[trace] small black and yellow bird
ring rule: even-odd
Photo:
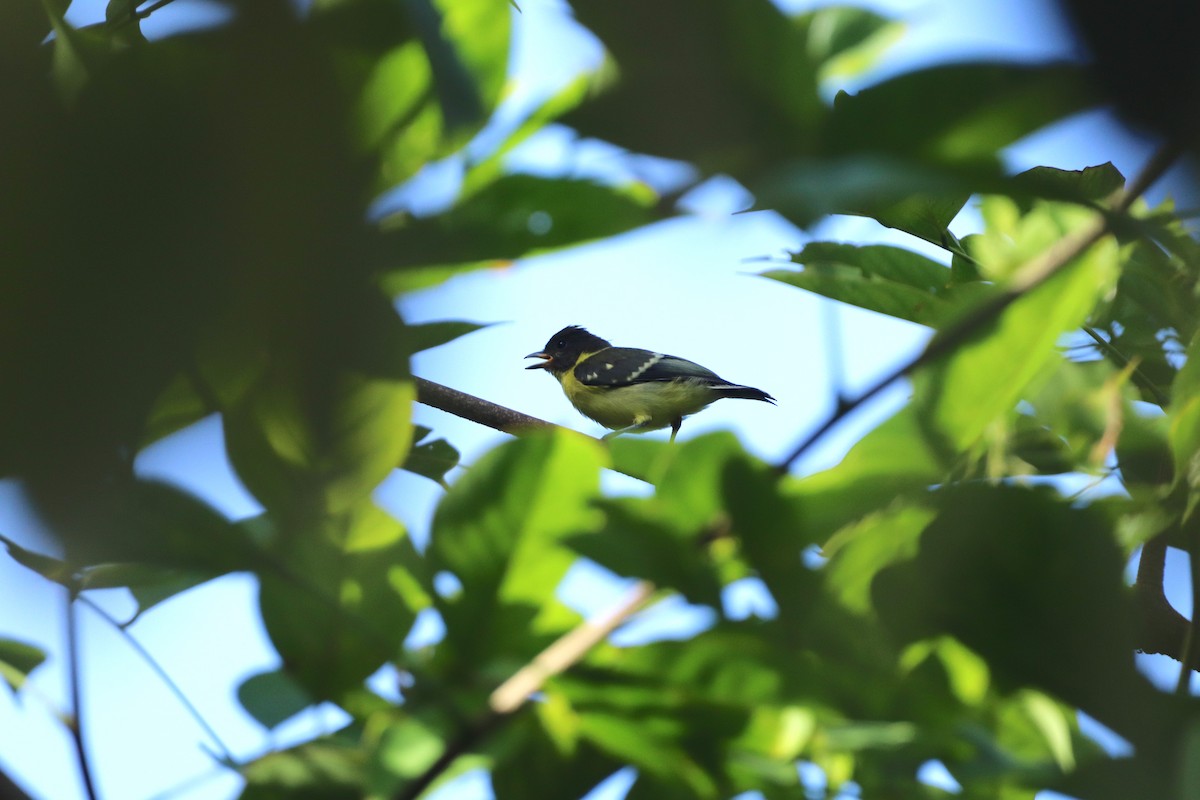
[[[551,337],[543,349],[525,357],[544,359],[541,363],[529,365],[526,369],[545,369],[559,381],[569,401],[582,414],[612,430],[604,439],[627,432],[643,432],[671,426],[671,442],[675,439],[684,417],[699,411],[720,398],[740,398],[775,403],[774,398],[760,389],[728,382],[707,368],[686,359],[641,349],[618,347],[578,326],[568,326]]]

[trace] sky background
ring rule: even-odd
[[[415,357],[414,373],[509,407],[595,435],[604,431],[572,409],[553,380],[538,371],[525,371],[523,358],[564,325],[581,324],[619,345],[644,347],[697,360],[732,381],[760,387],[777,398],[778,404],[722,402],[684,423],[682,437],[733,428],[752,452],[777,461],[830,413],[839,391],[852,394],[912,355],[929,337],[921,327],[829,302],[755,275],[811,239],[900,244],[944,261],[941,251],[864,219],[838,217],[803,233],[772,212],[741,213],[749,197],[733,182],[714,180],[684,199],[691,215],[601,242],[464,276],[404,299],[399,306],[410,323],[457,318],[494,325]],[[86,608],[80,613],[87,741],[101,795],[108,798],[214,800],[236,796],[241,782],[211,758],[219,749],[135,651],[99,614]],[[267,732],[238,706],[234,690],[245,678],[279,665],[257,617],[254,580],[233,574],[157,606],[130,629],[209,723],[239,761],[338,727],[346,717],[325,706]],[[68,707],[63,667],[65,594],[5,557],[0,559],[0,636],[28,641],[51,653],[19,698],[0,690],[0,765],[36,797],[71,799],[82,796],[74,750],[53,710]],[[1079,57],[1050,3],[1039,0],[894,0],[859,4],[908,21],[909,29],[876,71],[839,87],[849,89],[933,62],[989,58],[1037,60]],[[513,93],[475,148],[482,151],[542,98],[600,60],[597,41],[571,21],[565,4],[548,0],[523,0],[514,16]],[[202,496],[233,519],[256,514],[260,508],[236,481],[223,454],[220,421],[214,416],[156,444],[138,458],[139,474],[170,480]],[[1146,160],[1151,144],[1124,131],[1102,112],[1091,112],[1046,129],[1007,151],[1014,172],[1040,164],[1075,169],[1111,161],[1128,177]],[[605,177],[628,174],[631,168],[615,149],[554,127],[512,155],[514,170]],[[377,497],[423,544],[440,487],[398,470],[377,490]],[[834,464],[854,441],[901,405],[909,390],[900,384],[831,433],[797,468],[806,473]],[[618,642],[688,636],[709,622],[712,614],[679,601],[651,609],[618,634]],[[375,212],[404,207],[417,213],[435,210],[452,198],[459,163],[451,160],[380,200]],[[506,436],[419,405],[413,420],[452,442],[468,465]],[[598,613],[618,602],[627,585],[595,567],[578,566],[561,591],[565,601],[584,613]],[[0,480],[0,532],[30,547],[45,547],[45,537],[15,484]],[[225,12],[213,4],[180,0],[143,24],[149,36],[164,36],[187,26],[220,23]],[[734,614],[771,614],[770,601],[747,580],[727,592],[726,603]],[[1170,598],[1177,609],[1190,616],[1185,559],[1174,552],[1168,564]],[[487,800],[487,778],[476,772],[441,791],[438,800]],[[127,619],[134,607],[123,589],[92,593],[92,599],[116,619]],[[1138,661],[1159,685],[1172,685],[1178,666],[1166,658],[1140,656]],[[670,183],[678,167],[642,159],[632,168],[643,181]],[[74,2],[70,19],[80,24],[103,18],[103,2]],[[625,771],[591,794],[590,800],[618,798],[633,776]],[[436,640],[440,623],[426,613],[411,636],[414,643]],[[978,216],[969,207],[951,227],[960,237],[976,229]],[[613,476],[605,484],[613,492],[642,490]],[[823,4],[784,1],[787,10],[802,11]],[[390,676],[385,670],[373,684],[390,695]],[[946,779],[931,765],[930,781]]]

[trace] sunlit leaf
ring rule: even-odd
[[[814,241],[792,256],[792,260],[803,267],[803,271],[775,270],[764,272],[764,276],[844,302],[901,319],[936,327],[959,312],[966,297],[961,290],[950,286],[951,272],[941,264],[911,251],[885,245],[863,246]]]
[[[410,584],[422,580],[413,573],[421,567],[401,524],[367,500],[357,507],[304,528],[288,527],[285,539],[275,544],[274,561],[260,570],[260,605],[265,629],[283,659],[288,674],[316,699],[334,698],[357,685],[387,661],[398,657],[401,645],[416,617]]]
[[[448,665],[456,672],[481,670],[496,656],[512,659],[495,678],[497,683],[548,643],[546,635],[559,632],[575,618],[552,595],[574,557],[563,544],[566,537],[596,529],[602,519],[590,503],[597,496],[600,466],[604,463],[604,451],[598,444],[562,432],[527,437],[502,445],[479,460],[452,485],[435,512],[429,550],[430,569],[435,573],[446,570],[457,578],[463,589],[457,596],[437,598],[437,606],[447,624],[447,640],[438,653],[454,660]]]
[[[361,798],[365,779],[366,756],[356,742],[336,737],[324,737],[309,741],[285,750],[273,751],[238,768],[247,785],[240,795],[241,800],[275,800],[281,797],[320,797],[329,800],[346,800]]]
[[[1060,335],[1080,325],[1114,280],[1116,272],[1116,244],[1107,238],[1094,246],[1070,266],[1008,307],[994,324],[956,348],[951,355],[914,376],[914,384],[921,420],[958,453],[976,443],[995,419],[1011,411],[1031,380],[1057,355],[1056,344]]]
[[[0,643],[0,677],[14,694],[20,690],[30,673],[45,661],[46,655],[42,650],[32,645],[10,638],[1,638]]]

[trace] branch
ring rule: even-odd
[[[416,376],[418,402],[505,433],[516,435],[534,430],[571,430],[522,413]]]
[[[231,751],[171,677],[152,655],[123,625],[100,606],[89,598],[80,595],[77,599],[91,609],[117,631],[160,679],[222,752],[225,760],[231,763],[235,761]]]
[[[1002,314],[1010,305],[1056,275],[1110,231],[1110,215],[1096,220],[1059,240],[1019,269],[1005,288],[970,314],[936,334],[924,351],[891,372],[856,397],[840,400],[834,412],[817,429],[798,444],[788,456],[775,467],[779,475],[786,474],[792,465],[833,428],[868,401],[902,378],[942,357],[955,351]],[[1169,144],[1154,154],[1140,175],[1124,190],[1119,190],[1110,197],[1108,204],[1114,214],[1123,212],[1162,175],[1179,154],[1179,148]]]
[[[76,590],[72,587],[68,590],[66,606],[66,628],[68,652],[68,674],[71,714],[68,726],[79,763],[86,797],[90,800],[96,800],[97,795],[82,734],[82,720],[81,687],[78,633],[74,602],[76,595]]]
[[[597,621],[586,620],[551,644],[527,664],[494,690],[489,699],[489,709],[483,717],[465,729],[446,748],[436,761],[419,776],[395,794],[395,800],[415,800],[459,758],[473,749],[482,740],[505,721],[522,709],[529,698],[541,689],[549,678],[565,671],[583,659],[587,653],[639,610],[653,595],[655,588],[651,582],[640,581],[623,601]]]

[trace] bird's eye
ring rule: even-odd
[[[566,344],[564,340],[557,340],[554,345],[557,348],[564,348]]]

